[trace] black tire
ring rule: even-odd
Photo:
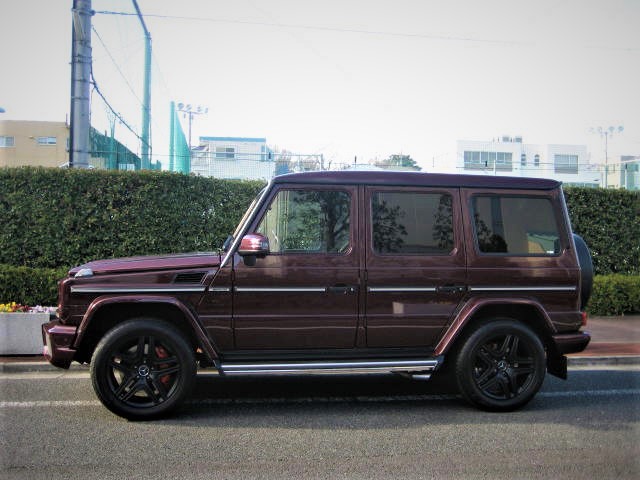
[[[580,310],[584,310],[591,295],[593,281],[594,271],[591,254],[586,243],[582,237],[576,234],[573,234],[576,251],[581,272],[581,283]]]
[[[455,361],[455,373],[460,392],[467,401],[479,408],[492,411],[508,411],[517,409],[530,401],[541,387],[546,371],[546,363],[544,347],[538,336],[527,327],[513,320],[494,320],[481,326],[464,338],[458,355]]]
[[[109,410],[118,415],[131,420],[142,420],[155,418],[165,415],[180,405],[195,383],[196,363],[192,348],[182,333],[175,327],[161,320],[146,318],[140,318],[127,321],[110,330],[101,340],[95,350],[90,367],[93,387],[99,399]]]

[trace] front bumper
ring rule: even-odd
[[[60,368],[68,369],[74,357],[76,350],[72,347],[77,331],[77,326],[69,326],[61,324],[58,320],[54,320],[42,325],[42,331],[44,347],[43,348],[43,354],[48,361],[53,365]]]

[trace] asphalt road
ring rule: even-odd
[[[640,368],[611,369],[572,370],[567,383],[548,376],[542,391],[523,411],[499,414],[476,411],[439,383],[422,383],[395,377],[355,377],[264,379],[241,379],[199,378],[197,392],[175,417],[153,422],[129,422],[111,414],[98,403],[85,373],[0,374],[0,479],[190,479],[353,478],[357,479],[466,478],[570,478],[581,479],[640,478]]]

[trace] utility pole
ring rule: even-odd
[[[151,68],[151,36],[144,21],[142,14],[138,5],[137,0],[132,0],[133,4],[138,16],[145,35],[145,64],[143,94],[142,116],[141,147],[141,169],[150,169],[150,115],[151,111],[150,98]]]
[[[72,11],[72,48],[71,71],[71,90],[69,164],[69,168],[89,168],[90,102],[90,81],[92,57],[91,40],[91,17],[94,13],[91,9],[91,0],[74,0]]]

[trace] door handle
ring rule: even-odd
[[[467,291],[467,287],[463,285],[447,285],[443,286],[440,286],[436,288],[437,293],[450,294],[463,293]]]
[[[341,284],[337,284],[327,288],[327,291],[330,293],[344,294],[355,293],[358,287]]]

